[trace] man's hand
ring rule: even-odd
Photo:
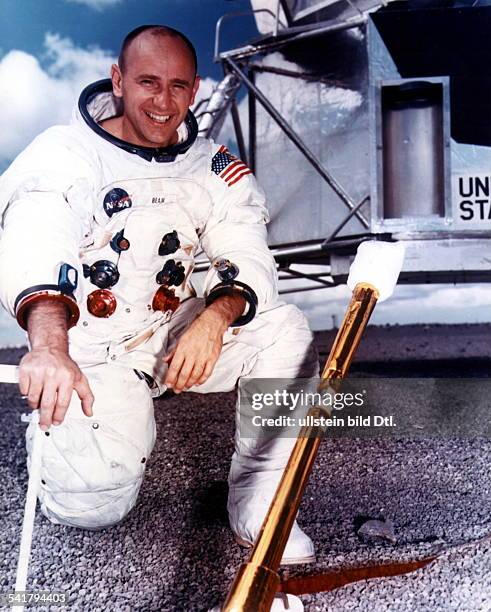
[[[176,394],[195,385],[203,384],[211,375],[220,354],[223,343],[223,335],[232,322],[240,316],[245,308],[246,302],[242,296],[238,294],[219,298],[204,310],[200,316],[196,319],[181,337],[173,350],[165,356],[164,361],[170,364],[165,383],[168,388],[172,388]]]
[[[68,355],[67,314],[65,308],[62,304],[46,301],[33,305],[29,311],[27,322],[31,351],[23,357],[20,363],[19,378],[19,387],[22,394],[26,396],[30,407],[40,409],[40,427],[44,430],[63,421],[74,389],[80,397],[83,412],[88,416],[92,416],[92,406],[94,399],[87,380],[75,362]]]

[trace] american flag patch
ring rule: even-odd
[[[221,146],[212,159],[212,171],[225,181],[229,187],[235,184],[244,176],[252,173],[252,172],[245,163],[230,153],[225,146]]]

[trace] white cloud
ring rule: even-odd
[[[371,325],[398,325],[444,323],[448,324],[467,323],[489,323],[489,304],[491,297],[491,287],[486,284],[436,285],[398,285],[395,289],[393,296],[385,302],[378,304],[370,320]],[[287,294],[282,297],[289,302],[296,303],[305,313],[313,329],[320,330],[339,326],[344,315],[352,293],[344,284],[337,287],[302,293]],[[295,266],[295,269],[309,273],[326,272],[326,268],[311,266]],[[288,288],[306,286],[306,281],[297,280],[289,282]],[[288,285],[280,285],[280,289],[285,289]]]
[[[57,34],[48,33],[45,38],[45,45],[47,52],[47,56],[50,61],[48,71],[51,76],[58,79],[69,80],[70,84],[78,86],[80,83],[84,85],[96,78],[108,76],[110,66],[116,59],[109,51],[103,50],[96,46],[86,48],[76,47],[69,38],[62,38]]]
[[[109,8],[118,4],[122,1],[120,0],[66,0],[67,2],[74,3],[85,5],[95,10],[101,11],[107,8]]]
[[[0,60],[0,115],[4,129],[0,131],[0,163],[12,159],[40,132],[50,126],[68,121],[81,89],[91,82],[108,76],[111,63],[115,60],[109,52],[96,47],[86,49],[75,46],[71,40],[55,34],[47,34],[44,43],[46,51],[46,68],[41,65],[36,57],[19,50],[12,50]]]

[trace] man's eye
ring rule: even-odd
[[[142,81],[141,79],[141,84],[146,85],[152,85],[153,83],[153,81],[149,79],[143,79]]]

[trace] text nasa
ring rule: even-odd
[[[490,197],[491,191],[491,177],[482,175],[480,176],[467,176],[458,178],[458,193],[459,197],[458,208],[461,221],[482,221],[491,220],[491,201]]]

